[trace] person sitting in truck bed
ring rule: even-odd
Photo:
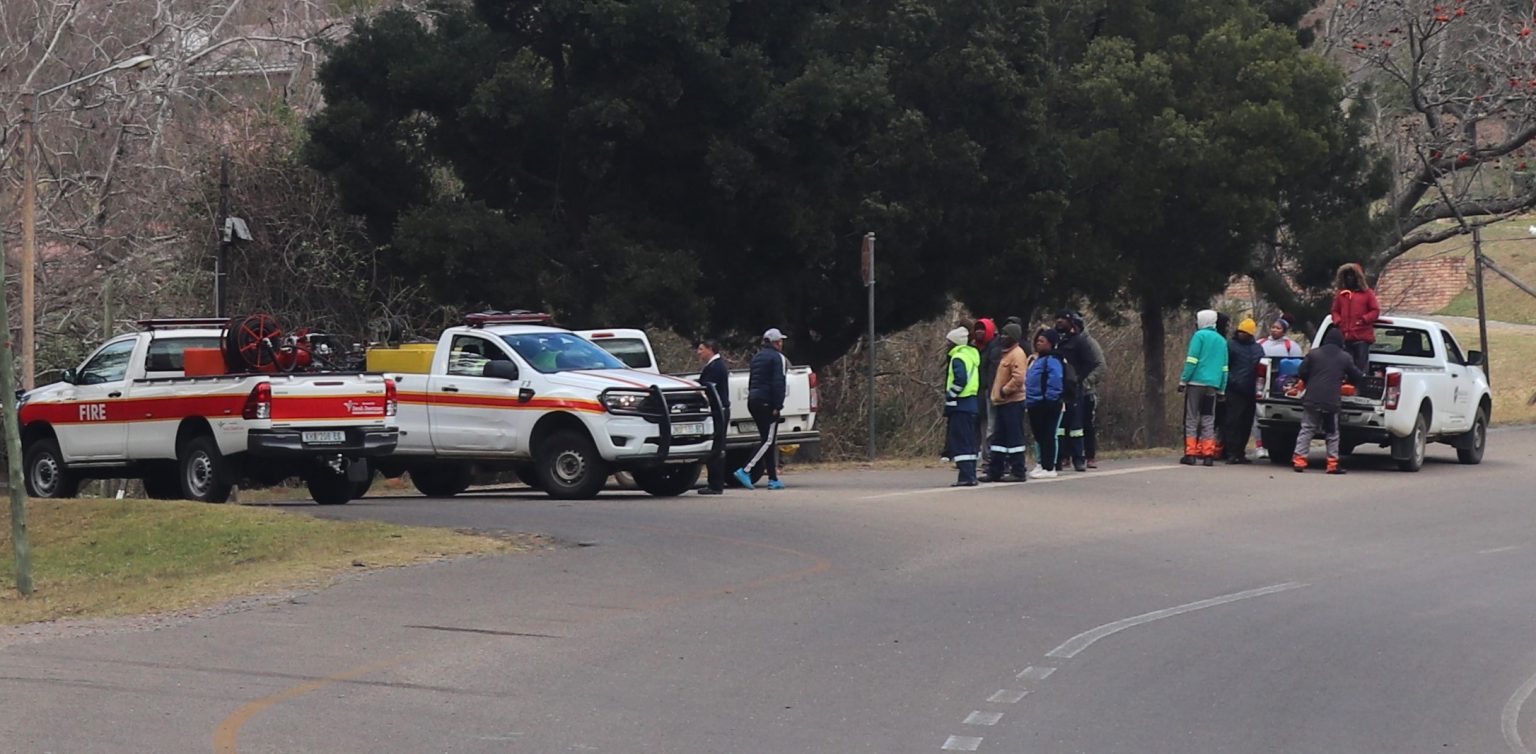
[[[1364,378],[1364,373],[1358,368],[1350,355],[1343,350],[1344,337],[1338,328],[1329,328],[1319,346],[1315,348],[1303,359],[1298,376],[1305,386],[1303,401],[1304,415],[1293,456],[1293,467],[1296,472],[1304,472],[1308,467],[1308,456],[1312,439],[1319,432],[1324,434],[1326,442],[1328,474],[1346,474],[1339,464],[1340,440],[1339,418],[1343,381],[1358,385]]]

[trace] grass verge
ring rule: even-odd
[[[531,544],[436,529],[367,522],[338,522],[244,506],[144,500],[78,499],[28,501],[35,593],[24,600],[14,591],[15,565],[8,525],[0,533],[0,586],[0,625],[69,618],[93,618],[166,612],[213,604],[232,598],[320,584],[344,572],[412,564],[463,555],[530,549]]]

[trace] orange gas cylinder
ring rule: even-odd
[[[1352,384],[1346,383],[1341,386],[1341,396],[1350,397],[1357,395],[1357,388]]]

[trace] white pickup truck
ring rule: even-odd
[[[379,467],[389,477],[409,472],[415,486],[430,497],[451,496],[467,489],[476,471],[513,470],[525,482],[559,499],[589,498],[597,494],[614,472],[628,471],[642,490],[657,496],[676,496],[692,488],[715,442],[714,412],[708,392],[690,380],[634,370],[570,331],[548,326],[546,315],[468,315],[466,325],[443,331],[437,344],[368,351],[369,370],[383,370],[398,384],[401,404],[399,448]]]
[[[805,446],[819,443],[820,435],[815,426],[819,407],[819,386],[817,376],[809,366],[791,366],[786,374],[786,396],[778,438],[780,446]],[[749,381],[749,369],[739,369],[731,371],[729,388],[732,413],[725,437],[728,468],[741,468],[749,459],[761,440],[756,425],[746,411]],[[654,374],[661,374],[652,345],[645,331],[637,329],[601,329],[576,332],[621,360],[630,368]],[[693,372],[674,376],[697,379],[699,373]],[[759,478],[763,473],[760,466],[754,473]]]
[[[395,387],[381,376],[350,373],[245,374],[187,377],[183,366],[187,349],[219,349],[226,331],[205,320],[163,320],[141,322],[148,330],[113,338],[94,352],[77,368],[64,371],[62,381],[21,395],[19,416],[27,491],[36,498],[74,497],[82,480],[92,478],[139,478],[149,496],[224,503],[238,483],[275,484],[289,477],[303,477],[316,503],[343,504],[365,491],[372,474],[366,460],[391,453],[397,443]]]
[[[1428,442],[1439,442],[1455,446],[1460,463],[1481,463],[1493,404],[1490,389],[1483,370],[1484,356],[1478,351],[1463,351],[1453,335],[1437,322],[1389,315],[1376,323],[1367,379],[1341,401],[1341,452],[1348,454],[1358,445],[1373,444],[1389,448],[1400,470],[1418,471],[1424,463]],[[1289,463],[1303,414],[1301,397],[1287,395],[1300,359],[1265,358],[1260,364],[1257,394],[1259,431],[1273,463]],[[1317,332],[1317,343],[1334,324],[1326,318]]]

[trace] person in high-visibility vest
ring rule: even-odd
[[[952,345],[947,355],[945,406],[947,421],[947,452],[955,463],[958,471],[958,479],[952,486],[974,486],[978,484],[977,469],[979,450],[977,431],[978,394],[980,385],[980,354],[969,342],[970,332],[964,327],[957,327],[947,334],[947,339]]]

